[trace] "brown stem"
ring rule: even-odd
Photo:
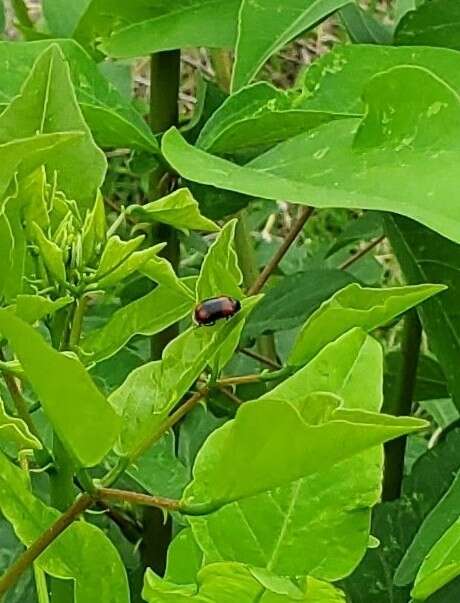
[[[202,398],[207,395],[209,390],[205,387],[194,394],[172,414],[165,419],[155,431],[139,444],[139,446],[133,450],[128,459],[128,464],[132,462],[140,456],[151,446],[161,438],[163,434],[173,427],[176,423],[195,407]]]
[[[114,500],[118,500],[138,505],[155,507],[172,511],[177,511],[181,509],[181,501],[157,496],[153,496],[135,492],[101,487],[97,489],[97,494],[99,499],[107,501]]]
[[[222,386],[231,385],[235,385],[251,383],[260,382],[261,378],[259,374],[252,374],[250,375],[246,375],[229,377],[221,379],[217,381],[217,385]]]
[[[62,515],[29,547],[25,551],[8,569],[0,579],[0,598],[15,584],[20,577],[32,564],[47,547],[82,513],[92,505],[93,499],[87,494],[82,494]]]
[[[283,368],[280,364],[267,357],[252,350],[245,348],[239,348],[238,351],[243,354],[254,359],[263,364],[264,364],[270,368],[277,370]]]
[[[342,270],[345,270],[373,249],[387,237],[382,235],[358,251],[353,255],[341,264],[339,268]]]
[[[310,207],[303,207],[300,212],[299,216],[285,237],[279,248],[259,275],[258,277],[248,291],[248,295],[254,295],[260,292],[266,283],[270,276],[276,269],[284,256],[303,228],[303,227],[315,210]]]
[[[236,396],[232,391],[222,386],[218,387],[222,393],[233,402],[238,405],[240,405],[244,402]]]

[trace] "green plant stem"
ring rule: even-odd
[[[92,497],[86,493],[77,498],[74,502],[31,546],[27,548],[24,552],[8,569],[0,579],[0,598],[15,584],[20,577],[48,546],[80,515],[92,505],[93,501]],[[60,600],[59,603],[64,603]]]
[[[106,501],[117,500],[137,505],[154,507],[171,511],[179,511],[181,508],[181,502],[178,500],[155,496],[129,491],[117,489],[100,487],[97,491],[97,495],[100,500]]]
[[[422,327],[416,309],[406,313],[405,319],[403,337],[401,346],[402,360],[396,393],[393,399],[385,401],[384,412],[397,416],[407,416],[411,414],[414,394],[422,334]],[[382,500],[387,501],[395,500],[400,497],[404,468],[404,463],[407,437],[403,436],[385,444],[385,462]]]
[[[87,295],[84,295],[76,302],[70,331],[69,340],[69,348],[72,349],[76,348],[78,346],[81,336],[85,311],[86,311],[89,298]]]
[[[278,249],[272,257],[248,291],[248,295],[255,295],[261,291],[271,275],[276,269],[280,262],[302,230],[304,226],[315,210],[307,206],[302,208],[297,219],[292,226]]]

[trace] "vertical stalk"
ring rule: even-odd
[[[384,403],[384,412],[397,416],[410,415],[412,409],[422,334],[422,327],[416,310],[411,310],[405,317],[403,337],[401,346],[402,360],[395,396]],[[385,444],[385,461],[382,500],[387,501],[395,500],[400,497],[404,470],[404,463],[407,437],[403,436]]]
[[[150,62],[150,125],[153,132],[159,134],[178,122],[178,101],[180,81],[180,51],[173,50],[152,54]],[[176,230],[166,225],[159,225],[152,234],[155,242],[168,242],[162,256],[170,261],[176,271],[180,261],[180,252],[179,241]],[[151,176],[149,196],[151,200],[158,199],[168,192],[169,179],[164,167],[160,166]],[[178,325],[174,325],[152,337],[151,342],[151,360],[159,359],[165,346],[178,334]]]
[[[180,82],[180,50],[174,50],[152,54],[150,64],[150,125],[153,132],[159,134],[178,123],[178,102]],[[166,557],[167,549],[172,537],[172,531],[170,518],[165,524],[162,510],[152,508],[145,508],[143,514],[143,536],[141,548],[142,559],[145,567],[152,567],[158,575],[163,575],[166,565]],[[176,272],[180,262],[180,250],[178,234],[176,230],[166,225],[160,225],[151,233],[155,242],[168,242],[162,255],[169,260]],[[151,174],[149,200],[160,198],[171,189],[171,181],[164,167],[161,166]],[[165,346],[178,335],[178,325],[173,325],[151,338],[151,356],[152,360],[160,359]]]

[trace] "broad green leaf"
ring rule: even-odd
[[[82,233],[82,259],[85,264],[91,263],[94,257],[98,252],[106,240],[106,235],[107,229],[104,202],[101,192],[96,198],[93,208],[87,212],[83,226]]]
[[[2,399],[0,397],[0,441],[3,443],[12,443],[18,450],[29,449],[34,449],[38,450],[42,448],[40,441],[31,433],[25,422],[18,418],[11,416],[7,413]]]
[[[340,591],[331,585],[309,578],[302,580],[303,584],[299,587],[286,580],[276,580],[258,573],[250,568],[240,564],[232,563],[217,563],[206,566],[200,570],[196,578],[197,584],[182,585],[169,582],[159,577],[151,570],[147,570],[142,597],[149,603],[185,603],[190,601],[198,603],[251,603],[289,603],[295,601],[303,601],[307,603],[344,603],[345,599]]]
[[[148,55],[155,52],[186,47],[204,46],[208,47],[229,48],[233,47],[235,43],[239,4],[239,0],[178,0],[173,4],[163,0],[154,7],[157,14],[155,18],[133,23],[124,28],[118,28],[107,38],[102,42],[102,49],[107,55],[118,58]]]
[[[66,58],[79,105],[96,141],[100,146],[115,147],[131,147],[152,152],[157,151],[158,147],[155,139],[142,117],[120,94],[100,72],[97,65],[74,40],[58,40],[51,43],[58,45]],[[0,42],[0,89],[1,93],[0,103],[5,104],[12,100],[19,92],[37,57],[50,46],[51,41],[16,42]]]
[[[119,432],[120,421],[104,397],[98,390],[79,361],[74,358],[56,351],[48,345],[38,332],[8,311],[0,310],[0,331],[3,337],[7,338],[11,346],[21,363],[27,377],[40,400],[45,413],[68,451],[80,466],[91,466],[97,464],[112,446]]]
[[[418,571],[426,558],[430,555],[430,551],[443,539],[445,534],[455,525],[459,518],[460,486],[460,474],[457,474],[449,489],[426,518],[404,556],[399,566],[395,576],[395,584],[399,586],[404,586],[413,582],[416,577]],[[458,571],[460,571],[460,556],[458,558]]]
[[[416,10],[407,13],[398,24],[395,34],[395,43],[404,46],[412,45],[451,48],[460,51],[460,44],[459,40],[460,28],[459,22],[460,16],[460,5],[454,0],[432,0],[423,2]]]
[[[181,188],[163,198],[144,205],[131,205],[127,213],[130,213],[143,222],[158,222],[168,224],[180,230],[200,230],[212,232],[218,231],[219,227],[213,222],[207,218],[201,215],[198,204],[189,190],[185,188]]]
[[[342,20],[351,39],[354,43],[367,44],[381,44],[383,45],[392,43],[392,29],[387,25],[376,19],[372,14],[370,10],[364,10],[356,4],[352,3],[342,7],[339,13]]]
[[[170,431],[164,435],[160,441],[155,444],[140,457],[136,460],[135,464],[131,465],[127,471],[128,475],[133,479],[144,489],[153,495],[162,496],[176,499],[180,497],[188,481],[188,476],[186,468],[176,456],[174,432]]]
[[[71,37],[78,23],[91,1],[92,0],[44,0],[42,4],[43,15],[45,19],[50,32],[56,37]]]
[[[457,189],[457,165],[459,160],[460,100],[455,91],[427,69],[414,66],[399,66],[376,76],[368,83],[365,92],[367,111],[363,119],[344,119],[332,121],[308,133],[299,135],[275,147],[246,166],[239,166],[189,146],[173,128],[163,137],[163,151],[167,159],[183,177],[205,184],[268,199],[286,199],[292,202],[320,207],[354,207],[391,211],[411,217],[453,240],[460,241],[455,193]],[[382,123],[381,117],[384,113],[389,115],[387,123]],[[442,156],[443,161],[432,161]]]
[[[75,603],[87,603],[93,599],[96,591],[98,599],[101,603],[129,603],[130,598],[126,571],[115,547],[101,530],[83,520],[74,523],[39,556],[35,563],[48,574],[59,578],[75,580]],[[0,511],[13,526],[18,537],[28,547],[60,517],[60,513],[42,502],[30,492],[27,475],[6,459],[4,455],[0,453]]]
[[[234,246],[234,241],[236,224],[236,220],[230,220],[222,229],[206,255],[202,265],[196,288],[197,301],[203,300],[221,295],[227,295],[241,300],[242,295],[240,287],[243,279],[241,271],[238,265],[238,258]]]
[[[398,66],[417,66],[422,67],[436,74],[445,82],[456,90],[460,90],[460,79],[459,74],[460,54],[449,49],[422,47],[399,47],[371,45],[353,45],[339,45],[316,61],[306,70],[299,83],[304,89],[303,108],[307,109],[354,115],[362,115],[365,111],[365,99],[363,99],[363,91],[374,76]]]
[[[309,130],[323,123],[339,116],[317,110],[313,111],[302,110],[302,96],[286,92],[278,89],[266,82],[259,82],[242,89],[232,95],[216,110],[205,124],[201,131],[196,144],[204,150],[218,155],[233,154],[239,151],[255,150],[259,147],[265,148],[305,131]]]
[[[417,371],[417,378],[413,396],[414,401],[432,401],[436,399],[441,399],[448,398],[449,394],[447,389],[446,380],[441,367],[435,358],[430,355],[421,353],[419,357]],[[396,394],[397,382],[402,360],[402,354],[399,350],[390,352],[385,357],[385,397],[394,397]]]
[[[324,345],[332,341],[351,328],[359,327],[368,332],[394,319],[399,315],[445,289],[443,285],[424,285],[379,289],[364,288],[354,282],[338,292],[325,302],[310,316],[297,337],[290,354],[288,363],[294,366],[303,364],[320,351]]]
[[[343,6],[349,3],[349,0],[285,0],[282,7],[276,0],[260,0],[256,3],[252,0],[242,0],[239,16],[238,35],[235,52],[235,62],[232,80],[232,91],[237,90],[251,81],[266,61],[283,46],[302,33],[315,25]]]
[[[16,195],[5,198],[0,214],[0,297],[4,297],[8,301],[14,299],[16,295],[22,292],[24,287],[24,283],[26,256],[26,239],[22,224],[22,205]]]
[[[254,311],[247,323],[244,333],[246,337],[256,337],[262,334],[290,329],[302,324],[321,303],[354,280],[351,276],[345,272],[337,270],[307,270],[301,273],[286,276],[280,282],[269,289],[260,303]]]
[[[420,407],[432,417],[436,425],[442,429],[445,429],[460,419],[460,414],[457,408],[451,398],[444,398],[440,399],[436,399],[420,401]]]
[[[252,297],[243,301],[241,310],[229,322],[221,322],[212,327],[193,327],[182,333],[166,347],[160,361],[151,362],[133,371],[122,385],[110,395],[110,402],[123,419],[121,436],[117,445],[117,453],[131,455],[142,440],[158,426],[176,403],[183,397],[231,334],[247,317],[260,297]]]
[[[140,270],[141,273],[160,285],[164,285],[167,288],[176,292],[183,297],[187,297],[194,301],[195,301],[195,297],[194,293],[195,287],[193,287],[193,291],[177,276],[170,262],[161,256],[155,256],[146,262]]]
[[[32,230],[32,224],[35,223],[44,230],[49,226],[50,221],[48,213],[46,172],[43,165],[30,174],[19,180],[18,187],[17,196],[23,206],[23,220],[25,229],[29,238],[33,239]]]
[[[387,216],[387,229],[391,242],[407,281],[412,284],[430,281],[443,283],[448,286],[447,291],[424,304],[421,309],[421,315],[428,338],[430,347],[436,355],[441,365],[448,384],[449,391],[458,407],[460,407],[460,376],[457,369],[460,358],[460,318],[457,301],[460,290],[460,265],[459,246],[414,222],[406,219]]]
[[[193,584],[198,573],[203,564],[203,554],[201,550],[198,546],[192,532],[191,528],[185,528],[178,533],[173,539],[168,547],[167,564],[165,574],[165,580],[169,582],[174,582],[177,584]]]
[[[371,508],[379,499],[383,459],[381,447],[365,451],[304,479],[268,492],[234,502],[207,516],[189,518],[193,530],[209,561],[228,560],[245,562],[265,567],[282,575],[313,573],[316,577],[335,580],[348,574],[356,567],[368,546],[370,514]],[[266,395],[261,400],[303,401],[306,394],[319,390],[341,395],[347,407],[378,411],[382,403],[382,352],[377,342],[356,328],[324,348],[312,362]]]
[[[4,143],[19,138],[23,138],[40,133],[50,133],[74,131],[81,134],[79,138],[63,147],[45,162],[52,181],[56,171],[58,188],[64,192],[68,198],[74,199],[86,206],[94,201],[97,190],[103,181],[106,169],[105,155],[96,147],[89,129],[82,115],[75,96],[68,66],[58,46],[53,45],[43,52],[36,61],[32,70],[22,86],[20,96],[15,97],[0,117],[0,142]]]
[[[367,411],[339,409],[340,399],[335,395],[323,393],[305,397],[300,409],[288,402],[277,400],[262,400],[244,404],[239,409],[235,419],[213,433],[199,453],[194,468],[194,479],[184,492],[183,503],[190,514],[206,514],[238,500],[271,490],[328,469],[340,461],[395,437],[426,427],[426,422],[417,419],[407,418],[400,419]],[[309,424],[302,414],[311,412],[317,408],[323,408],[324,416],[318,415],[314,424]]]
[[[47,270],[50,276],[60,284],[64,284],[66,281],[66,267],[65,267],[63,250],[46,236],[40,227],[36,223],[32,224],[35,241],[39,250],[40,255]]]
[[[411,594],[415,601],[427,599],[432,594],[440,589],[456,577],[460,575],[460,519],[457,519],[451,526],[434,545],[425,559],[417,575]]]
[[[402,17],[410,11],[416,10],[418,6],[420,6],[424,0],[395,0],[395,18],[396,22],[400,21]]]
[[[89,360],[97,362],[110,357],[120,350],[134,335],[139,334],[150,336],[161,331],[192,313],[194,300],[178,291],[171,289],[164,285],[160,285],[148,294],[117,310],[101,328],[90,331],[81,344],[83,354],[88,356]]]
[[[74,301],[72,297],[68,296],[63,297],[53,300],[37,295],[22,294],[17,296],[14,310],[16,315],[25,322],[32,324],[44,318],[45,317],[53,314]]]

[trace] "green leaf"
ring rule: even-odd
[[[193,287],[193,292],[185,282],[178,278],[170,262],[161,256],[155,256],[146,262],[140,270],[140,272],[158,284],[163,285],[167,288],[177,292],[179,295],[187,297],[194,301],[195,301],[195,294],[194,296],[195,287]],[[195,281],[192,282],[195,286]]]
[[[303,601],[307,603],[344,603],[345,599],[340,591],[331,585],[320,582],[312,578],[301,580],[303,586],[297,587],[291,582],[286,580],[281,581],[261,574],[250,568],[240,564],[232,563],[217,563],[206,566],[200,570],[196,579],[198,584],[181,585],[172,583],[160,578],[151,570],[147,570],[142,597],[149,603],[185,603],[191,601],[198,603],[253,603],[288,603],[296,601]]]
[[[283,575],[313,573],[316,577],[335,580],[351,572],[359,562],[368,545],[371,508],[379,499],[382,468],[382,448],[367,450],[298,481],[258,495],[236,501],[206,516],[189,518],[194,533],[209,562],[223,560],[241,561],[269,569]],[[341,396],[347,408],[363,409],[378,412],[382,403],[382,352],[378,343],[358,329],[354,329],[324,348],[312,362],[260,399],[303,404],[306,395],[316,391],[330,392]]]
[[[97,592],[98,600],[102,603],[129,603],[129,590],[125,569],[117,551],[108,538],[98,528],[84,521],[79,521],[74,523],[39,556],[35,562],[45,573],[59,578],[75,580],[75,603],[89,603]],[[31,493],[28,486],[28,477],[0,453],[0,508],[2,513],[13,526],[18,537],[28,547],[60,517],[60,513],[45,504]]]
[[[395,21],[398,22],[400,21],[402,17],[410,11],[416,10],[419,5],[421,5],[424,0],[396,0],[395,5]]]
[[[140,457],[136,461],[127,471],[128,475],[133,479],[148,492],[154,495],[158,495],[176,499],[180,497],[188,481],[188,476],[186,468],[176,456],[175,449],[175,440],[173,431],[169,431],[159,441]]]
[[[8,301],[14,299],[18,293],[22,292],[24,285],[26,254],[26,238],[22,227],[21,212],[22,208],[18,198],[14,195],[5,199],[0,214],[0,296],[2,296]]]
[[[399,566],[394,579],[396,585],[400,586],[404,586],[413,582],[425,559],[430,555],[430,551],[440,542],[459,519],[460,485],[460,474],[457,474],[449,489],[430,513],[425,519],[410,546],[406,552]],[[458,559],[458,571],[460,571],[460,556]]]
[[[25,422],[18,418],[10,416],[6,411],[3,400],[0,397],[0,441],[3,443],[12,443],[18,450],[29,449],[34,449],[38,450],[42,448],[40,441],[31,433]]]
[[[372,15],[370,10],[364,10],[355,4],[351,3],[341,9],[339,13],[341,18],[352,41],[352,42],[362,44],[379,44],[383,45],[392,43],[392,29],[377,19]]]
[[[417,372],[417,377],[414,395],[414,401],[432,401],[436,399],[448,398],[449,394],[447,389],[446,380],[441,367],[435,358],[429,355],[421,353],[419,357]],[[402,359],[402,353],[399,351],[392,351],[385,355],[385,397],[394,398],[396,394],[398,377]]]
[[[355,119],[343,119],[330,122],[309,133],[299,135],[275,147],[246,166],[239,166],[187,145],[176,130],[172,129],[163,137],[163,151],[167,159],[183,177],[205,184],[268,199],[285,199],[292,202],[320,207],[354,207],[391,211],[409,216],[452,239],[460,242],[455,196],[458,172],[460,128],[460,100],[455,91],[442,81],[437,74],[415,66],[400,66],[375,76],[364,91],[367,111],[362,121]],[[388,123],[382,124],[380,117],[384,112],[390,115]],[[432,161],[442,155],[443,161]],[[405,101],[401,102],[401,90]]]
[[[60,284],[65,284],[67,279],[66,274],[66,270],[64,262],[64,257],[63,250],[55,243],[47,238],[40,227],[36,223],[32,224],[35,241],[38,247],[40,255],[47,270],[51,277],[56,280]]]
[[[133,371],[122,385],[110,395],[110,401],[123,420],[121,436],[116,448],[119,454],[132,454],[136,448],[162,421],[197,379],[230,335],[248,315],[259,300],[258,296],[243,301],[241,310],[229,321],[210,327],[201,328],[193,327],[184,332],[171,342],[164,350],[161,361],[151,362]]]
[[[134,205],[130,206],[128,213],[133,215],[140,220],[146,222],[158,222],[167,224],[184,231],[191,230],[200,230],[212,232],[219,231],[219,227],[213,222],[200,214],[198,203],[188,189],[183,188],[177,190],[163,198],[144,205]]]
[[[91,1],[92,0],[44,0],[42,4],[43,15],[45,19],[50,32],[56,37],[71,37],[81,17],[84,13]]]
[[[194,304],[194,300],[180,292],[161,285],[146,295],[116,311],[100,329],[92,330],[84,340],[81,345],[83,353],[89,356],[89,360],[98,362],[112,356],[117,352],[136,334],[150,336],[162,331],[166,328],[182,319],[191,313]]]
[[[36,295],[22,294],[24,295],[17,295],[15,307],[15,315],[27,323],[32,324],[44,318],[45,317],[53,314],[74,301],[72,297],[68,296],[62,297],[55,300],[51,300],[47,298]]]
[[[235,419],[216,431],[207,441],[197,457],[194,469],[194,481],[187,487],[183,500],[186,511],[192,514],[213,512],[232,502],[288,484],[297,480],[330,468],[338,462],[366,449],[398,436],[426,427],[426,422],[410,418],[402,419],[361,410],[346,410],[339,407],[341,400],[333,394],[318,393],[305,397],[300,411],[290,402],[275,400],[260,400],[245,404],[240,407]],[[318,423],[310,424],[303,417],[303,412],[310,412],[309,405],[313,411],[317,407],[328,413]]]
[[[129,257],[133,253],[139,248],[145,239],[144,234],[126,241],[122,240],[118,235],[116,235],[109,238],[105,246],[95,274],[94,279],[99,279],[109,274],[124,263]]]
[[[107,38],[103,41],[101,49],[109,56],[120,58],[148,55],[155,52],[180,48],[200,46],[224,48],[231,48],[235,45],[237,17],[240,0],[227,0],[223,2],[219,0],[177,0],[173,5],[169,2],[160,2],[154,9],[158,16],[117,29]]]
[[[288,358],[288,364],[295,366],[304,364],[322,349],[325,345],[350,329],[358,326],[368,332],[394,319],[399,315],[445,289],[443,285],[421,285],[410,287],[403,287],[379,289],[364,288],[354,282],[338,292],[325,302],[311,315],[298,335]]]
[[[70,76],[69,68],[58,46],[53,44],[39,56],[21,89],[20,96],[15,98],[0,116],[0,142],[4,143],[19,138],[23,138],[41,133],[50,133],[74,131],[81,134],[73,143],[69,143],[46,161],[46,166],[52,180],[56,171],[58,188],[64,192],[68,198],[74,199],[86,206],[94,201],[97,190],[104,180],[106,165],[105,156],[96,146],[79,108]]]
[[[168,548],[167,561],[167,565],[165,573],[165,580],[169,582],[174,582],[177,584],[192,584],[195,580],[198,573],[203,563],[203,554],[201,550],[198,546],[192,532],[191,528],[185,528],[178,533],[173,539]]]
[[[429,230],[407,219],[387,217],[387,229],[391,242],[407,281],[411,283],[427,282],[431,277],[434,282],[440,282],[448,286],[448,290],[422,306],[421,313],[423,324],[428,336],[430,347],[436,355],[441,365],[448,384],[449,391],[456,405],[460,409],[460,376],[457,368],[460,361],[460,317],[457,311],[457,301],[460,290],[460,269],[459,246]]]
[[[265,82],[257,82],[231,95],[212,115],[203,127],[197,141],[197,146],[209,152],[222,155],[268,147],[302,132],[309,130],[323,123],[339,116],[334,114],[320,111],[307,111],[302,109],[302,97],[280,90]]]
[[[354,280],[351,276],[340,270],[307,270],[301,273],[286,276],[280,282],[269,289],[260,303],[254,311],[247,323],[244,333],[246,337],[256,337],[262,334],[291,329],[302,324],[321,303]]]
[[[417,575],[415,583],[411,593],[412,597],[416,600],[424,600],[447,584],[460,574],[460,519],[457,519],[451,526],[434,545],[425,559]]]
[[[103,276],[98,278],[97,282],[95,285],[97,288],[106,289],[115,285],[135,272],[142,269],[145,264],[150,260],[155,257],[157,253],[163,249],[165,245],[163,242],[147,249],[136,251],[130,255],[112,270]]]
[[[285,0],[282,9],[276,0],[264,0],[257,2],[249,0],[242,0],[238,26],[238,37],[235,52],[235,62],[232,80],[232,91],[237,90],[251,81],[266,61],[286,44],[303,32],[309,29],[349,2],[351,0],[322,0],[318,1],[310,0]]]
[[[460,16],[460,5],[454,0],[432,0],[424,2],[413,11],[407,13],[398,24],[395,34],[395,44],[406,46],[412,45],[451,48],[460,51],[460,44],[459,40],[460,28],[459,22]]]
[[[93,383],[80,362],[76,359],[58,352],[51,348],[35,330],[7,310],[0,310],[0,332],[7,339],[18,357],[27,377],[40,400],[45,413],[65,446],[77,463],[84,467],[97,464],[105,455],[111,447],[119,433],[120,421],[106,400]]]
[[[196,288],[197,301],[203,300],[221,295],[227,295],[241,300],[242,295],[240,287],[243,279],[241,271],[238,265],[238,258],[234,246],[234,241],[236,224],[236,220],[230,220],[222,229],[206,255],[202,265]]]
[[[155,152],[159,149],[155,139],[142,117],[132,106],[100,72],[97,65],[74,40],[58,40],[51,43],[58,44],[67,61],[79,105],[96,141],[100,146],[115,147],[132,147],[137,149]],[[4,104],[10,101],[18,94],[36,59],[44,51],[50,47],[51,41],[20,42],[0,42],[0,89],[2,96],[0,103]]]

